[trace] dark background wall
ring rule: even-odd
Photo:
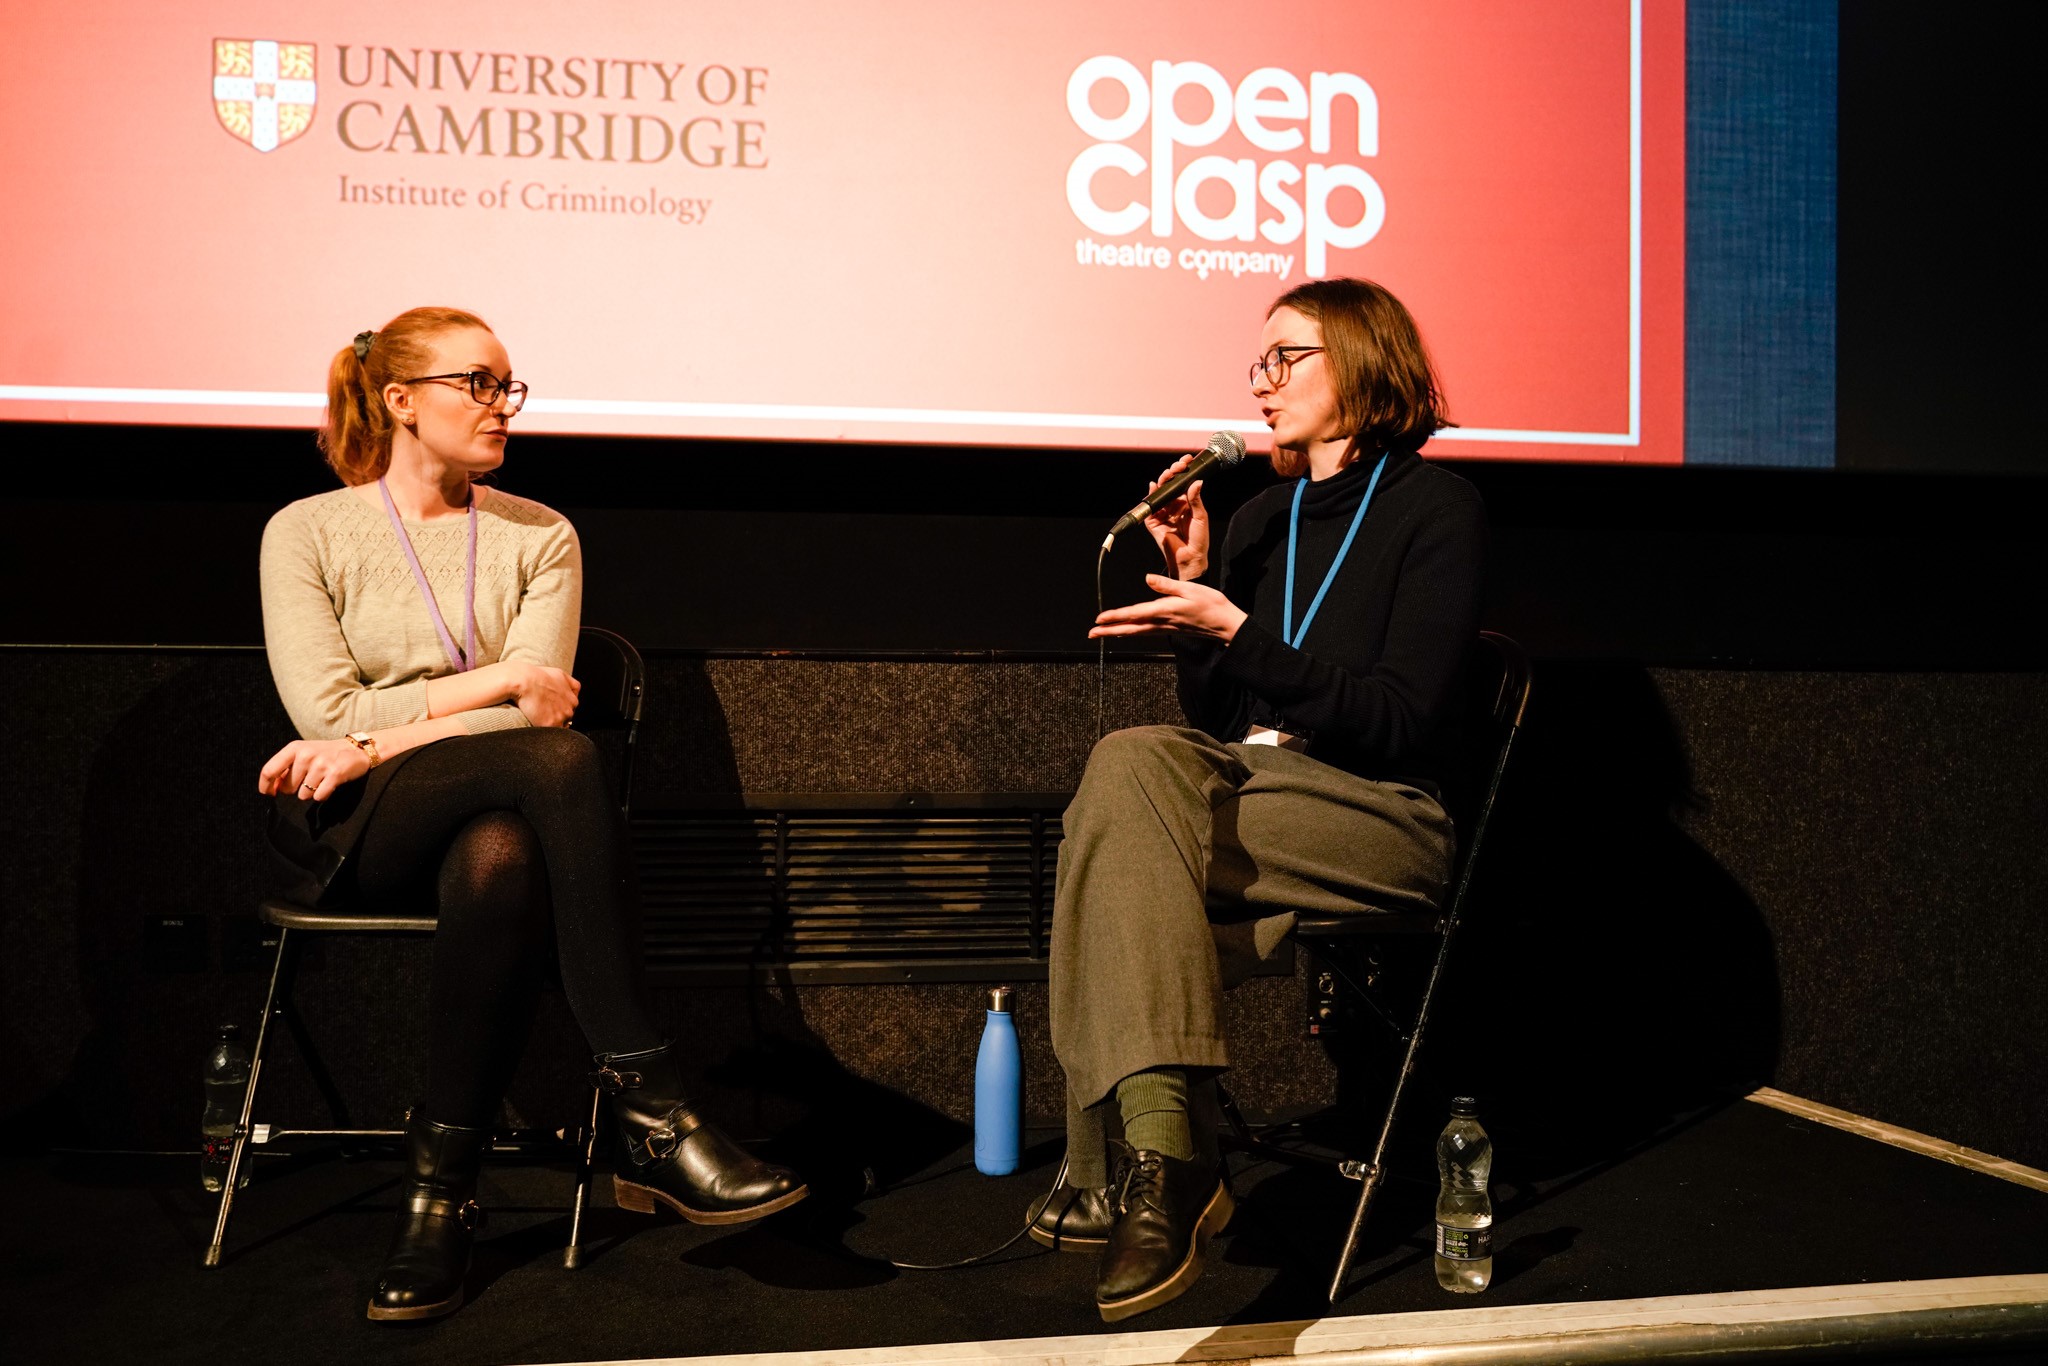
[[[1525,744],[1501,803],[1469,928],[1428,1054],[1430,1090],[1475,1089],[1520,1170],[1566,1170],[1732,1088],[1761,1082],[2035,1165],[2048,1166],[2048,1045],[2034,1028],[2048,956],[2048,849],[2037,836],[2048,818],[2048,673],[1695,669],[1554,660],[1541,665]],[[1,652],[10,691],[0,759],[33,798],[0,806],[8,859],[0,863],[0,1092],[37,1111],[15,1134],[107,1146],[93,1115],[121,1115],[121,1146],[189,1144],[199,1060],[212,1024],[254,1020],[266,973],[251,914],[266,872],[253,770],[287,730],[257,650],[18,649]],[[1095,732],[1095,670],[1086,660],[717,658],[673,651],[654,657],[639,809],[656,812],[739,791],[1034,793],[1072,788]],[[662,986],[658,1005],[713,1090],[755,1126],[800,1129],[847,1092],[937,1123],[965,1118],[979,988]],[[416,945],[351,942],[316,948],[300,1000],[359,1116],[385,1119],[413,1098],[427,957]],[[1243,1100],[1257,1109],[1300,1107],[1329,1098],[1331,1064],[1303,1035],[1297,983],[1264,978],[1233,1000]],[[574,1118],[581,1067],[573,1028],[553,997],[512,1100],[519,1115],[554,1125]],[[1174,720],[1170,664],[1131,659],[1110,670],[1109,725]],[[1020,997],[1034,1113],[1058,1110],[1040,987]],[[323,1112],[287,1047],[268,1110],[305,1119]],[[190,961],[149,939],[158,916],[200,926]]]
[[[588,577],[585,619],[623,631],[648,648],[846,650],[1086,650],[1096,548],[1107,525],[1160,462],[1134,453],[850,448],[527,437],[515,442],[501,484],[570,513],[584,540]],[[2025,476],[1454,464],[1485,493],[1494,529],[1492,624],[1520,637],[1541,657],[1809,667],[2035,667],[2042,643],[2017,625],[2016,608],[2037,599],[2044,573],[2031,545],[2041,481]],[[282,503],[332,486],[307,433],[21,425],[9,430],[11,532],[1,550],[11,582],[38,586],[9,600],[5,639],[36,643],[257,644],[261,635],[254,553],[265,519]],[[1153,561],[1149,546],[1127,536],[1108,563],[1109,599],[1132,601]],[[1271,478],[1255,459],[1211,482],[1219,517]]]
[[[1640,1121],[1731,1079],[1756,1080],[2046,1166],[2042,1030],[2044,649],[2035,626],[2046,578],[2033,543],[2043,450],[2022,403],[2030,246],[1999,204],[2006,151],[1991,130],[2017,126],[2017,50],[1990,14],[1859,3],[1842,13],[1836,471],[1460,466],[1486,495],[1497,531],[1488,624],[1519,636],[1540,662],[1539,699],[1468,960],[1472,996],[1435,1045],[1441,1068],[1481,1077],[1522,1116],[1551,1110]],[[0,738],[19,793],[5,808],[0,890],[0,1088],[20,1103],[49,1107],[113,1065],[141,1129],[183,1136],[204,1028],[253,989],[230,920],[248,906],[258,877],[247,773],[284,731],[258,657],[245,652],[78,650],[77,645],[253,646],[259,635],[253,547],[274,507],[329,484],[304,432],[19,425],[0,430],[8,477]],[[826,660],[786,660],[783,688],[845,692],[848,707],[953,705],[948,739],[994,789],[1046,790],[1070,781],[1093,725],[1084,642],[1095,542],[1157,461],[1128,453],[905,449],[524,437],[503,484],[567,510],[583,532],[590,574],[586,614],[652,649],[667,698],[713,704],[760,756],[798,751],[823,774],[855,767],[849,735],[748,710],[753,691],[703,650],[846,651],[841,667],[887,672],[881,689],[820,682]],[[886,1018],[885,1045],[849,1058],[860,1078],[939,1114],[957,1099],[958,1062],[920,1064],[930,1009],[875,987],[749,999],[722,1016],[776,1027],[724,1041],[735,1058],[774,1036],[849,1046]],[[1071,696],[1024,755],[994,704],[967,698],[934,652],[968,652],[982,669],[1062,668]],[[182,906],[208,919],[208,958],[196,972],[159,972],[140,939],[143,912]],[[393,953],[324,978],[336,1005],[371,983],[397,1001],[417,990],[417,959]],[[559,1019],[523,1103],[545,1106],[575,1069]],[[1157,660],[1120,661],[1138,719],[1163,719]],[[1146,557],[1133,545],[1112,559],[1109,596],[1133,597]],[[1219,511],[1241,502],[1266,475],[1253,467],[1215,483]],[[1254,1013],[1270,1029],[1291,1029],[1291,1004],[1269,994]],[[362,1057],[403,1051],[401,1023],[363,1041]],[[1328,1080],[1308,1053],[1278,1041],[1303,1084]],[[401,1096],[408,1082],[372,1067],[362,1082]]]
[[[2010,172],[2023,141],[2032,93],[2013,28],[2018,11],[1983,0],[1933,9],[1896,0],[1851,0],[1840,7],[1838,286],[1838,465],[1855,468],[2044,472],[2044,453],[2033,404],[2040,346],[2032,334],[2041,288],[2025,212],[2025,178]]]

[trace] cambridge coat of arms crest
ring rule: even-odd
[[[315,44],[245,39],[215,39],[213,45],[213,101],[219,123],[234,137],[261,152],[269,152],[303,134],[310,127],[316,103]]]

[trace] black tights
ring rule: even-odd
[[[357,879],[366,911],[421,907],[439,916],[429,1001],[426,1119],[476,1128],[491,1124],[524,1047],[552,945],[571,1009],[594,1052],[633,1052],[662,1043],[650,1019],[639,960],[638,901],[621,821],[594,745],[583,734],[557,729],[517,729],[441,741],[407,757],[378,802],[358,848]]]

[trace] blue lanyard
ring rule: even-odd
[[[1332,586],[1365,517],[1387,458],[1384,452],[1375,467],[1363,497],[1346,534],[1318,590],[1298,628],[1292,627],[1297,539],[1300,504],[1309,480],[1305,477],[1298,482],[1292,502],[1287,549],[1285,586],[1283,604],[1283,642],[1293,648],[1298,648],[1325,597]]]

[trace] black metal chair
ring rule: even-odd
[[[354,1140],[403,1138],[404,1129],[352,1127],[346,1103],[324,1068],[291,994],[305,935],[430,935],[438,926],[434,917],[380,915],[347,909],[312,911],[282,900],[264,900],[258,910],[260,921],[276,930],[277,948],[265,1003],[255,1036],[248,1081],[229,1152],[213,1238],[204,1256],[204,1266],[218,1266],[248,1147],[301,1138]],[[623,637],[603,628],[587,627],[580,632],[573,674],[581,685],[573,728],[591,734],[606,751],[606,762],[615,777],[621,814],[629,816],[633,760],[645,689],[645,667],[637,649]],[[285,1127],[252,1121],[269,1043],[278,1022],[289,1028],[337,1124],[327,1128]],[[599,1098],[594,1088],[590,1121],[574,1139],[578,1168],[565,1266],[575,1267],[579,1261],[581,1224],[592,1172]]]
[[[1488,823],[1528,702],[1532,681],[1526,655],[1510,637],[1483,631],[1467,671],[1462,764],[1449,777],[1444,796],[1460,838],[1448,902],[1437,912],[1383,911],[1298,919],[1292,937],[1315,962],[1308,1011],[1309,1032],[1321,1035],[1338,1017],[1344,988],[1381,1016],[1402,1046],[1401,1061],[1369,1161],[1343,1160],[1336,1164],[1341,1174],[1362,1183],[1327,1294],[1330,1305],[1338,1300],[1371,1205],[1384,1177],[1387,1150],[1405,1090],[1413,1074],[1431,1008],[1464,909]],[[1372,998],[1375,971],[1355,971],[1375,946],[1400,937],[1413,942],[1434,936],[1435,957],[1412,1019],[1397,1019]],[[1289,1160],[1302,1156],[1254,1133],[1226,1092],[1219,1095],[1238,1147]]]

